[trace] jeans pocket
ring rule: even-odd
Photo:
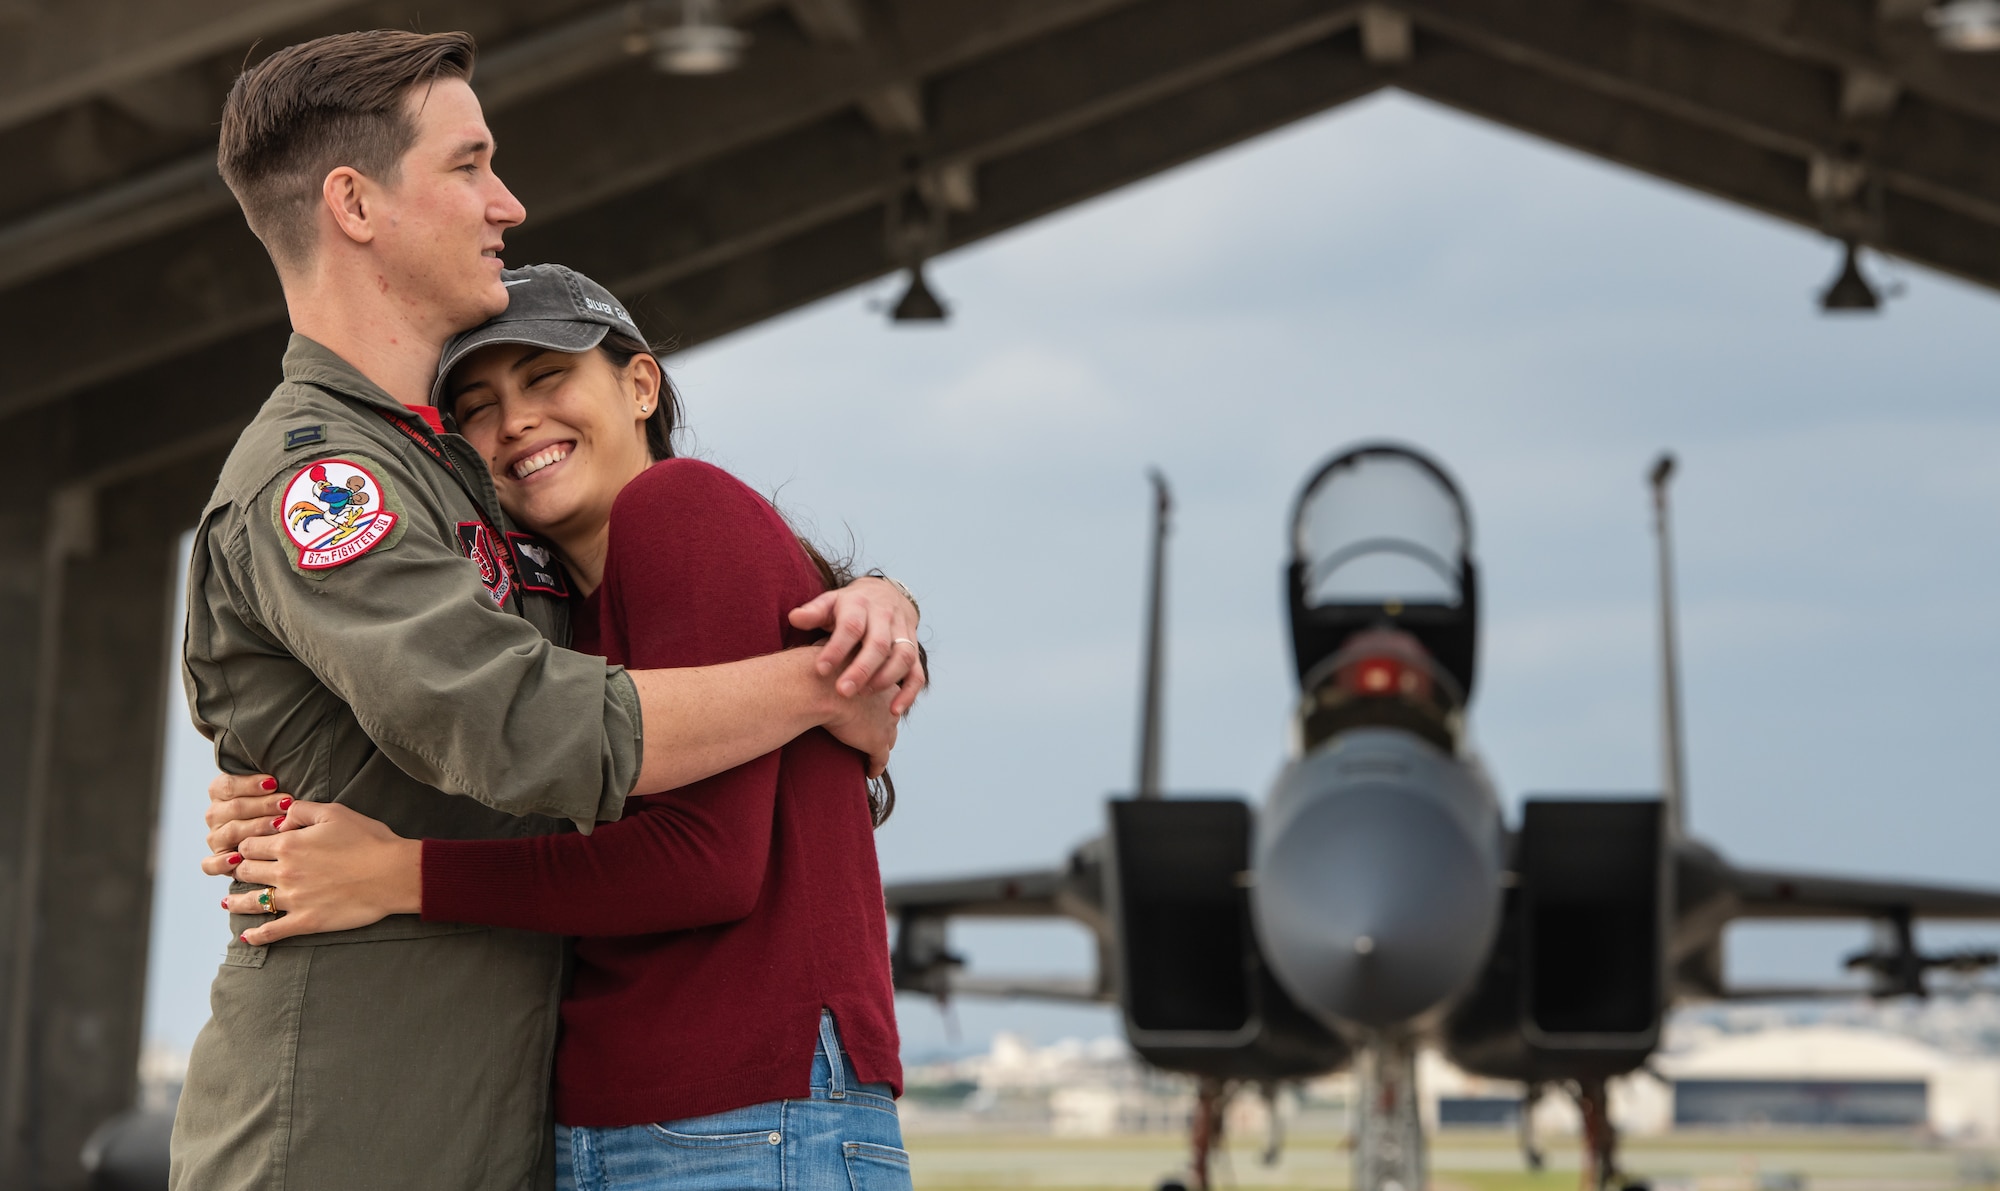
[[[842,1144],[842,1153],[852,1191],[910,1191],[912,1184],[909,1155],[906,1150],[890,1146],[864,1142],[849,1141]]]
[[[651,1124],[643,1127],[654,1140],[677,1147],[692,1149],[728,1149],[753,1146],[770,1147],[780,1143],[783,1137],[779,1132],[770,1130],[723,1133],[691,1133],[675,1131],[658,1124]]]

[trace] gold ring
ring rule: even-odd
[[[257,903],[265,912],[273,914],[277,913],[274,903],[275,888],[267,888],[262,891],[257,899]]]

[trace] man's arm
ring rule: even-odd
[[[886,691],[891,684],[922,685],[896,638],[914,632],[914,609],[887,583],[859,581],[815,609],[826,628],[866,626],[852,665],[838,680],[820,677],[808,659],[778,655],[710,668],[637,677],[548,643],[525,620],[495,608],[474,567],[419,509],[399,506],[396,489],[412,481],[397,459],[327,457],[325,465],[365,468],[383,509],[400,515],[394,534],[338,560],[302,562],[298,538],[288,535],[287,481],[281,477],[244,512],[238,532],[219,544],[232,602],[254,608],[258,619],[353,709],[364,730],[406,773],[446,792],[469,796],[505,812],[568,817],[586,831],[594,821],[616,818],[627,794],[671,789],[741,764],[821,724],[871,757],[878,769],[894,739],[893,714],[839,698],[836,683]],[[906,704],[914,690],[892,692]]]
[[[640,768],[632,793],[655,793],[692,783],[772,751],[812,728],[825,727],[840,740],[869,756],[871,774],[881,771],[895,742],[899,718],[928,682],[914,647],[897,643],[915,638],[917,607],[898,586],[877,578],[859,578],[847,587],[817,598],[790,614],[795,627],[831,631],[826,643],[718,666],[629,672],[645,727]],[[207,821],[212,858],[203,868],[216,876],[230,871],[227,855],[245,839],[271,834],[290,801],[268,775],[220,775],[211,782]],[[851,652],[851,663],[836,681],[832,676]],[[862,694],[844,697],[839,689],[850,685]]]
[[[658,794],[728,770],[774,751],[812,728],[825,726],[844,742],[868,755],[871,776],[883,771],[896,740],[898,717],[890,705],[904,695],[897,689],[867,690],[864,676],[859,696],[837,695],[833,679],[820,676],[818,647],[803,647],[721,666],[629,671],[641,704],[645,733],[640,770],[632,794]]]

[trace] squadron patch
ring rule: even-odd
[[[294,474],[282,493],[279,505],[281,524],[299,551],[296,565],[307,572],[333,568],[361,556],[388,538],[399,517],[387,507],[382,485],[372,473],[345,459],[329,459],[316,462]]]
[[[510,570],[496,548],[492,535],[482,522],[458,522],[457,529],[462,553],[477,566],[481,581],[497,605],[504,605],[512,586]]]

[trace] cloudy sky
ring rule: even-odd
[[[1387,436],[1423,446],[1457,475],[1472,501],[1487,602],[1474,730],[1511,807],[1524,792],[1638,792],[1658,787],[1651,557],[1643,473],[1661,448],[1677,451],[1692,829],[1734,857],[1766,863],[2000,885],[2000,734],[1991,727],[2000,624],[1990,613],[2000,572],[2000,404],[1993,399],[1997,296],[1928,272],[1876,262],[1876,275],[1907,287],[1880,317],[1824,317],[1812,301],[1838,260],[1820,237],[1407,98],[1384,96],[1339,110],[953,255],[932,272],[954,315],[946,328],[887,326],[892,281],[840,296],[681,357],[676,368],[704,456],[739,473],[801,522],[904,578],[922,597],[936,683],[906,730],[895,766],[902,802],[878,842],[889,879],[1052,863],[1101,827],[1104,795],[1131,785],[1149,465],[1175,483],[1166,772],[1171,789],[1261,794],[1281,762],[1291,689],[1278,586],[1287,503],[1311,466],[1346,443]],[[147,1033],[183,1049],[200,1026],[225,929],[197,863],[207,746],[175,716]],[[1044,1039],[1115,1031],[1109,1011],[959,1004],[950,1025],[927,1003],[904,1001],[905,1050],[916,1056],[1011,1029]],[[1859,930],[1739,931],[1730,960],[1743,979],[1823,980]],[[1081,971],[1082,936],[1057,927],[962,930],[955,939],[982,970]]]

